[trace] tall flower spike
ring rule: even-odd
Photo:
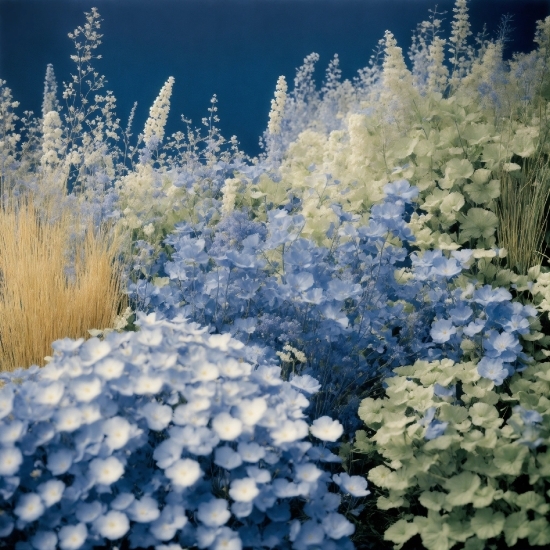
[[[271,109],[269,116],[268,130],[271,135],[280,134],[281,124],[284,115],[284,111],[287,95],[287,84],[284,76],[280,76],[277,82],[275,94],[275,98],[271,102]]]
[[[386,31],[385,36],[385,58],[383,63],[382,82],[384,90],[381,97],[381,102],[385,105],[392,103],[397,99],[403,101],[403,98],[407,96],[413,88],[412,76],[406,65],[401,48],[397,46],[394,36],[390,31]]]
[[[52,63],[48,64],[46,70],[42,108],[42,113],[43,119],[50,111],[58,111],[59,107],[59,103],[57,97],[57,83]]]
[[[447,85],[449,71],[444,63],[445,57],[444,48],[446,41],[436,36],[429,47],[429,53],[428,57],[429,61],[428,72],[428,90],[435,92],[443,92]]]
[[[454,15],[451,25],[451,36],[449,39],[452,45],[450,49],[452,56],[450,62],[453,67],[451,79],[451,85],[456,86],[464,71],[465,61],[462,54],[467,53],[467,39],[471,34],[467,3],[467,0],[457,0],[453,9]]]
[[[150,110],[149,116],[145,124],[143,134],[145,143],[149,142],[151,138],[156,137],[160,143],[164,136],[164,131],[170,108],[170,99],[174,82],[174,78],[170,76],[161,89]]]

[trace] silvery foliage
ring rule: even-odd
[[[308,404],[307,395],[316,391],[308,379],[292,384],[281,379],[279,366],[266,360],[254,365],[255,352],[229,335],[212,335],[180,316],[169,320],[160,314],[138,315],[139,332],[109,333],[104,340],[56,340],[54,358],[44,369],[33,368],[3,375],[6,383],[0,390],[0,540],[22,531],[27,542],[17,544],[18,550],[54,548],[70,549],[102,547],[128,538],[131,548],[177,543],[202,548],[307,548],[313,539],[319,548],[354,548],[349,539],[355,528],[337,509],[368,493],[359,478],[342,486],[343,497],[332,491],[330,468],[341,460],[329,450],[342,432],[341,424],[326,417],[311,425],[311,434],[325,442],[322,447],[308,441],[309,426],[303,411]]]

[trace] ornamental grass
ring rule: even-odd
[[[51,354],[51,342],[61,338],[87,338],[89,329],[109,327],[118,313],[126,304],[126,297],[121,291],[121,266],[117,259],[117,238],[110,235],[107,226],[96,232],[90,224],[84,229],[82,241],[76,238],[76,222],[67,208],[57,217],[41,216],[31,196],[22,199],[7,201],[0,212],[0,371],[10,371],[33,364],[44,366],[46,357]],[[77,245],[79,254],[73,253]]]

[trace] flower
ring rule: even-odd
[[[109,447],[114,450],[122,449],[130,439],[132,428],[131,424],[124,418],[120,416],[115,416],[103,422],[103,432],[106,436],[106,442]]]
[[[234,469],[242,464],[242,459],[241,455],[229,447],[219,447],[215,449],[215,454],[214,463],[219,466],[228,470]]]
[[[71,450],[65,449],[61,449],[59,450],[48,454],[47,465],[48,470],[55,476],[61,475],[67,472],[70,468],[73,462],[73,454]]]
[[[504,363],[501,359],[497,358],[484,357],[477,363],[477,370],[480,376],[492,380],[497,387],[502,384],[504,380],[509,375],[508,370],[504,365]]]
[[[60,480],[53,479],[41,484],[37,488],[38,493],[47,507],[49,507],[55,504],[60,501],[63,495],[65,488],[65,484]]]
[[[96,374],[106,380],[110,380],[118,378],[123,374],[124,370],[124,363],[117,359],[111,357],[107,357],[96,364],[94,368]]]
[[[106,357],[110,353],[112,349],[110,345],[107,341],[100,341],[96,336],[86,341],[80,348],[80,357],[84,365],[91,365]]]
[[[81,426],[82,422],[82,415],[80,409],[75,407],[67,407],[59,410],[55,413],[53,418],[57,429],[60,432],[73,432]]]
[[[19,448],[15,447],[6,447],[0,449],[0,475],[7,476],[11,476],[15,475],[18,471],[23,461],[23,456]]]
[[[228,509],[228,502],[223,499],[213,499],[211,500],[200,504],[197,513],[197,518],[205,525],[209,527],[219,527],[225,524],[231,516],[231,514]]]
[[[228,441],[236,439],[242,432],[242,423],[239,419],[233,418],[229,413],[223,412],[215,417],[212,422],[212,428],[216,433],[220,439]]]
[[[13,512],[22,520],[26,522],[31,522],[36,520],[44,513],[45,509],[42,500],[38,494],[34,493],[25,493],[19,499],[16,507]]]
[[[159,377],[157,378],[152,378],[148,376],[143,375],[138,377],[135,383],[134,390],[135,394],[140,395],[148,395],[155,394],[159,393],[164,383],[163,379]]]
[[[303,438],[307,436],[308,431],[308,427],[307,423],[301,420],[292,421],[290,420],[286,420],[281,423],[280,427],[271,431],[271,435],[276,446],[286,443],[290,443]]]
[[[200,468],[199,463],[191,459],[186,458],[176,460],[174,464],[165,470],[165,474],[172,482],[176,487],[187,487],[191,486],[198,481],[198,480],[202,475],[202,471]]]
[[[259,397],[250,400],[242,399],[237,406],[237,415],[241,422],[248,426],[253,426],[259,422],[267,409],[267,401],[263,398]]]
[[[312,435],[323,441],[327,441],[334,442],[342,436],[344,430],[342,424],[337,420],[333,420],[327,416],[323,416],[314,421],[310,429]]]
[[[50,531],[38,530],[32,538],[31,542],[34,548],[38,550],[56,550],[58,539],[57,535],[54,531]]]
[[[35,401],[40,404],[54,406],[58,405],[62,398],[64,394],[65,389],[65,385],[61,382],[55,382],[43,388],[40,388],[35,397]]]
[[[433,323],[430,333],[434,342],[439,343],[444,343],[448,341],[454,333],[456,335],[456,328],[453,326],[452,321],[446,320],[438,320]]]
[[[128,518],[123,512],[112,510],[106,514],[99,517],[93,523],[94,527],[100,535],[110,540],[116,540],[124,536],[129,530],[130,526]]]
[[[152,402],[147,404],[141,409],[141,413],[147,421],[148,428],[155,431],[162,431],[168,426],[172,419],[172,408],[167,405],[162,405],[156,402]]]
[[[116,482],[124,473],[124,465],[115,457],[112,456],[105,459],[96,458],[91,461],[89,467],[89,471],[92,478],[95,482],[104,485],[110,485]]]
[[[139,500],[134,500],[127,510],[127,513],[130,519],[139,523],[149,523],[155,520],[160,516],[160,512],[158,508],[158,502],[151,497],[146,495]]]
[[[102,383],[96,376],[83,376],[72,382],[72,390],[77,401],[88,403],[101,393],[102,389]]]
[[[88,536],[88,532],[85,524],[79,523],[80,524],[63,526],[58,533],[59,541],[59,546],[61,550],[78,550],[85,542]]]
[[[327,536],[333,539],[339,539],[343,537],[352,535],[355,531],[355,526],[342,515],[337,513],[329,513],[322,521],[323,528]]]
[[[256,463],[264,457],[266,453],[265,448],[261,446],[256,442],[246,443],[240,442],[237,447],[238,453],[242,459],[246,462]]]
[[[333,474],[333,481],[344,491],[355,497],[363,497],[369,495],[370,491],[366,489],[367,487],[367,480],[360,476],[349,476],[347,473]]]
[[[253,500],[260,492],[258,488],[254,479],[248,478],[243,478],[241,479],[236,479],[231,482],[229,493],[230,497],[234,500],[238,502],[249,502]]]

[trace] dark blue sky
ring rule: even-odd
[[[404,51],[408,50],[413,29],[428,16],[437,1],[411,0],[0,0],[0,78],[7,80],[22,108],[40,112],[46,63],[53,63],[58,81],[68,81],[73,65],[69,58],[74,49],[66,34],[84,22],[83,12],[97,6],[103,19],[102,30],[104,37],[100,52],[104,57],[96,66],[108,78],[107,88],[113,90],[118,101],[117,113],[124,126],[134,100],[138,102],[134,134],[141,131],[150,106],[168,75],[176,78],[168,132],[183,128],[179,118],[182,113],[197,126],[207,113],[210,98],[215,92],[219,100],[220,126],[226,138],[236,133],[245,152],[257,154],[259,136],[265,128],[277,77],[283,73],[291,86],[296,70],[305,56],[314,51],[321,55],[317,73],[319,82],[334,52],[339,54],[344,78],[352,78],[358,69],[366,65],[374,47],[387,28],[393,32]],[[471,0],[470,11],[474,32],[480,31],[485,21],[490,34],[496,31],[502,13],[514,14],[512,51],[531,51],[535,21],[550,15],[550,0]],[[438,11],[447,11],[444,24],[449,28],[454,0],[438,0]]]

